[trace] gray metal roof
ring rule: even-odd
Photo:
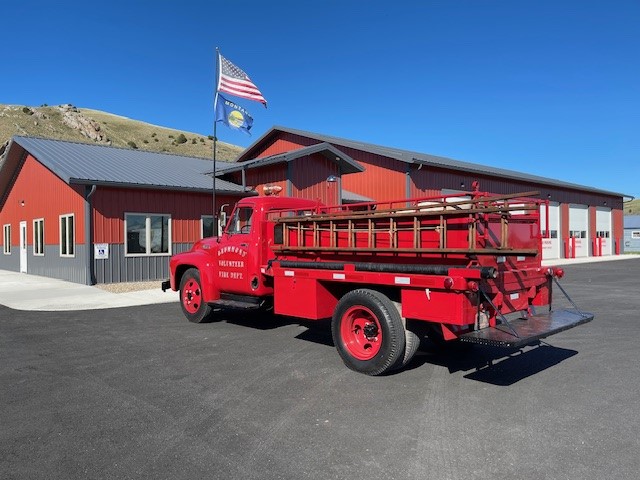
[[[624,229],[640,229],[640,215],[625,215],[624,218]]]
[[[211,191],[213,181],[211,175],[207,173],[212,171],[212,160],[208,159],[138,150],[33,137],[14,136],[12,142],[19,145],[31,154],[56,175],[67,183],[156,188],[166,188],[182,190]],[[242,186],[219,179],[216,182],[216,191],[234,194],[245,194]]]
[[[317,153],[321,153],[327,158],[338,163],[341,167],[343,173],[353,173],[365,171],[363,167],[349,156],[332,145],[326,142],[322,142],[317,144],[283,153],[241,162],[234,163],[230,166],[224,166],[221,170],[216,164],[216,169],[220,174],[233,172],[248,168],[256,168],[283,162],[289,162],[298,158]]]
[[[360,195],[359,194],[342,189],[341,192],[342,200],[345,202],[352,203],[369,202],[373,202],[374,200],[370,198]]]
[[[239,155],[238,159],[251,157],[254,148],[261,144],[263,140],[279,131],[314,139],[318,141],[351,148],[395,159],[402,162],[414,164],[420,164],[437,167],[489,175],[516,180],[525,181],[564,188],[576,189],[581,191],[625,197],[629,196],[621,193],[612,192],[550,178],[525,173],[512,170],[498,168],[467,162],[460,161],[444,157],[366,143],[279,126],[274,126]]]

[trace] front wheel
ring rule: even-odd
[[[404,359],[405,345],[405,331],[400,313],[388,297],[378,291],[367,289],[357,289],[348,293],[341,298],[332,317],[332,334],[334,343],[345,365],[352,370],[372,376],[383,374],[391,370]]]
[[[203,301],[202,287],[199,270],[190,267],[183,275],[180,284],[180,302],[183,313],[190,322],[197,323],[204,323],[211,320],[212,307]]]

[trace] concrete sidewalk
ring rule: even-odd
[[[125,307],[174,302],[178,301],[178,293],[171,291],[162,292],[159,280],[157,289],[135,291],[123,293],[112,293],[93,286],[88,286],[45,277],[8,271],[0,269],[0,304],[16,310],[47,311],[62,311],[85,310]],[[569,265],[609,261],[635,260],[640,259],[640,255],[621,255],[617,256],[546,260],[541,263],[545,266],[554,265]]]
[[[178,301],[178,293],[169,290],[162,293],[159,280],[157,289],[136,291],[121,293],[112,293],[93,286],[88,286],[51,278],[15,272],[0,270],[0,304],[16,310],[47,311],[62,311],[85,310],[135,306]]]

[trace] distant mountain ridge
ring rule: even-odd
[[[91,143],[158,152],[164,152],[196,157],[209,158],[213,155],[213,141],[212,137],[155,125],[102,111],[76,107],[70,104],[54,106],[43,105],[39,107],[0,104],[0,158],[13,135],[33,136],[86,143]],[[233,161],[244,148],[238,146],[217,141],[217,159]]]

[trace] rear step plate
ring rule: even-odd
[[[458,338],[463,342],[500,347],[508,347],[512,348],[524,346],[538,340],[588,322],[594,319],[594,314],[568,309],[549,312],[551,313],[544,315],[534,315],[527,318],[521,318],[508,322],[517,335],[517,337],[508,326],[503,324],[463,334]]]

